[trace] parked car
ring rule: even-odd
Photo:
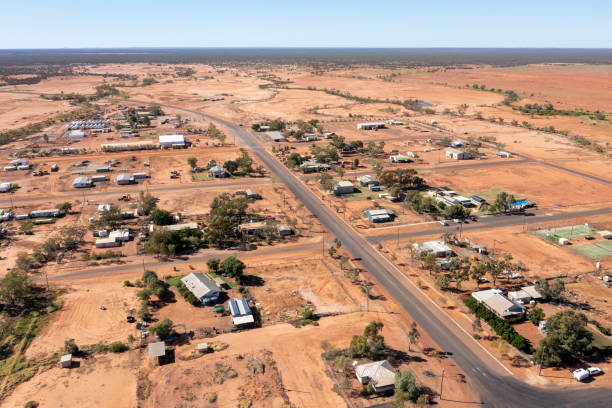
[[[443,226],[448,226],[448,223],[444,220],[440,220],[439,223]]]
[[[590,375],[593,376],[599,375],[603,373],[603,371],[598,367],[588,367],[587,370]]]
[[[578,381],[583,381],[590,377],[589,371],[581,368],[576,370],[572,373],[574,378]]]

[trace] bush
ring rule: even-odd
[[[128,346],[123,343],[119,341],[115,342],[113,342],[110,346],[110,351],[113,353],[122,353],[128,350]]]
[[[80,351],[74,339],[67,339],[64,344],[64,352],[67,354],[76,354]]]
[[[182,282],[178,282],[180,283],[176,286],[178,291],[183,297],[186,301],[192,305],[195,305],[200,303],[198,299],[194,296]]]
[[[133,287],[134,285],[133,283],[128,280],[125,280],[123,284],[124,287]]]
[[[528,353],[533,353],[533,348],[529,341],[522,336],[518,334],[510,322],[499,317],[483,305],[479,303],[473,297],[464,298],[464,302],[471,312],[488,323],[500,337],[521,351]]]

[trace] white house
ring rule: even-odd
[[[507,317],[524,315],[525,311],[524,307],[510,300],[502,294],[502,291],[498,289],[491,289],[472,293],[472,296],[480,303],[484,304],[489,309],[501,317],[505,318]]]
[[[412,162],[412,159],[410,157],[402,155],[391,155],[389,158],[390,163],[408,163]]]
[[[286,139],[282,134],[280,131],[270,131],[265,134],[274,142],[282,142],[286,140]]]
[[[446,153],[446,158],[450,158],[456,160],[465,160],[469,159],[469,154],[463,151],[450,147],[445,149]]]
[[[420,245],[416,243],[412,245],[414,249],[420,252],[430,251],[437,257],[446,257],[450,256],[454,253],[451,248],[441,241],[429,241],[423,243]]]
[[[380,393],[394,389],[395,374],[395,370],[387,360],[378,361],[359,365],[356,361],[353,364],[357,378],[361,384],[366,384],[370,383],[376,393]]]
[[[378,185],[379,181],[374,177],[370,175],[364,175],[362,176],[357,178],[361,185],[368,187],[371,185]]]
[[[184,136],[180,134],[175,134],[171,135],[159,135],[159,142],[160,146],[164,148],[183,147],[185,146]]]
[[[215,283],[202,273],[191,273],[181,279],[181,281],[194,296],[204,304],[210,304],[219,300],[219,296],[222,291]]]
[[[96,248],[105,248],[116,247],[121,245],[121,242],[116,240],[115,238],[106,237],[104,238],[97,238],[95,244]]]
[[[72,184],[73,188],[87,188],[91,187],[91,182],[88,177],[79,177],[75,178]]]
[[[354,185],[350,181],[342,180],[341,180],[334,186],[333,190],[334,194],[339,196],[340,195],[353,193],[354,191]]]

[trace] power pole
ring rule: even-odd
[[[541,376],[541,374],[543,362],[545,351],[545,345],[542,350],[542,353],[540,361],[539,370],[538,375]]]
[[[443,366],[442,371],[441,379],[440,390],[440,399],[442,399],[443,387],[444,376],[445,372],[445,368]]]

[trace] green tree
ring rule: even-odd
[[[238,164],[236,161],[232,160],[229,160],[224,162],[223,167],[230,175],[233,175],[238,169]]]
[[[581,358],[592,350],[593,333],[587,328],[588,318],[583,314],[570,309],[558,312],[546,320],[546,325],[548,332],[546,338],[540,341],[540,344],[534,355],[534,361],[538,362],[543,361],[543,365],[558,365],[570,362],[577,358]]]
[[[541,279],[537,280],[535,285],[536,289],[543,297],[548,299],[559,300],[562,294],[565,289],[564,283],[561,279],[557,278],[550,283],[545,279]]]
[[[111,343],[111,344],[109,348],[112,353],[122,353],[128,350],[128,346],[123,343],[119,341],[118,341]]]
[[[114,229],[118,228],[123,218],[122,218],[120,209],[114,205],[111,205],[108,209],[99,214],[99,218],[93,222],[92,221],[91,227],[94,229],[98,229],[107,228]]]
[[[196,157],[189,157],[187,160],[188,163],[191,168],[194,169],[197,167],[197,161],[198,161]]]
[[[382,160],[377,159],[372,161],[372,170],[376,175],[376,177],[380,179],[381,176],[384,169],[384,165],[382,161]]]
[[[173,326],[173,322],[170,319],[166,318],[156,325],[150,327],[150,331],[158,336],[158,338],[162,340],[168,337],[168,336],[171,332]]]
[[[20,222],[20,230],[25,234],[31,234],[33,230],[33,224],[32,220],[27,219]]]
[[[250,156],[247,150],[246,150],[242,148],[240,150],[241,154],[240,157],[235,160],[236,163],[238,167],[243,173],[248,174],[252,171],[252,168],[253,160]]]
[[[76,354],[79,352],[79,348],[74,339],[68,339],[66,340],[65,340],[63,349],[64,353],[69,354]]]
[[[16,264],[16,268],[23,271],[27,273],[31,271],[36,265],[36,263],[35,259],[31,256],[24,252],[21,252],[17,254]]]
[[[155,208],[151,213],[150,217],[153,224],[160,226],[173,224],[174,218],[170,212],[165,210]]]
[[[330,174],[326,173],[322,173],[318,178],[318,180],[324,190],[328,191],[332,190],[335,183],[333,178]]]
[[[145,215],[149,215],[154,208],[155,210],[157,200],[153,195],[148,192],[139,191],[139,199],[138,203],[140,207]]]
[[[151,122],[148,116],[144,116],[141,120],[142,123],[144,127],[149,127],[151,124]]]
[[[10,305],[14,306],[18,305],[22,305],[26,303],[31,287],[26,272],[18,269],[14,269],[8,271],[0,283],[0,297]]]
[[[210,272],[217,273],[219,269],[220,261],[220,259],[216,258],[211,258],[207,260],[207,266]]]
[[[225,275],[236,279],[240,279],[243,273],[246,266],[242,261],[232,256],[230,256],[223,261],[220,265],[220,271]]]
[[[440,289],[445,290],[449,288],[450,286],[450,279],[447,275],[443,274],[444,275],[440,275],[436,278],[435,283]]]
[[[403,406],[403,403],[407,401],[416,402],[421,393],[421,388],[418,383],[416,378],[412,372],[408,370],[398,370],[395,375],[394,392],[394,402],[399,406]]]
[[[448,219],[458,219],[462,220],[466,218],[470,214],[470,210],[465,208],[460,204],[452,205],[445,208],[443,212],[444,217]]]
[[[412,322],[409,333],[408,332],[409,344],[409,351],[411,351],[410,349],[412,344],[416,343],[420,337],[420,333],[417,328],[416,322]]]
[[[72,204],[69,202],[65,202],[60,205],[59,210],[62,214],[67,214],[72,208]]]
[[[538,325],[540,321],[544,320],[545,316],[545,314],[541,308],[536,307],[536,308],[531,309],[527,314],[527,319],[535,325],[537,326]]]

